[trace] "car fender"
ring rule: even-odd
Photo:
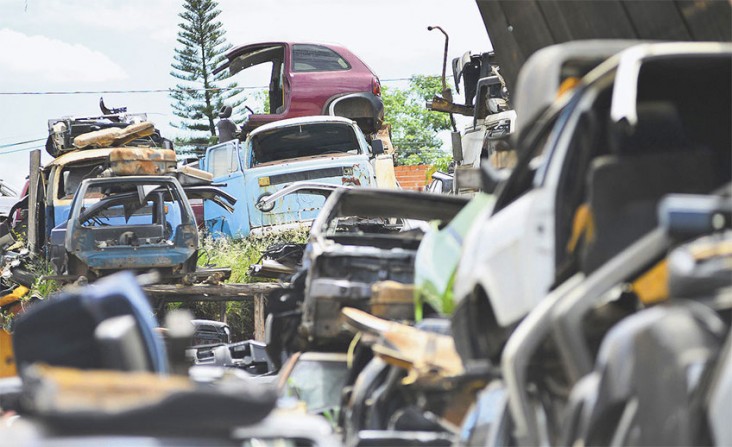
[[[526,244],[532,242],[525,237],[527,230],[527,217],[530,213],[534,198],[525,196],[504,210],[495,215],[485,219],[484,224],[474,226],[468,235],[455,279],[455,301],[456,305],[479,288],[484,290],[495,313],[497,322],[504,328],[521,318],[530,311],[534,304],[527,295],[529,278],[521,274],[532,270],[523,264],[533,260],[526,260],[523,255],[527,252]]]

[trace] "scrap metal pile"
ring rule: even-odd
[[[19,314],[13,321],[14,368],[0,384],[0,409],[20,416],[12,426],[0,428],[0,437],[19,445],[95,445],[112,440],[130,444],[290,446],[639,445],[732,445],[732,168],[732,44],[667,42],[591,41],[550,46],[532,54],[518,78],[513,109],[508,109],[501,85],[489,55],[458,60],[463,76],[488,74],[472,107],[495,106],[472,124],[482,136],[468,164],[478,166],[479,192],[440,194],[317,183],[301,170],[286,183],[284,172],[258,178],[256,191],[282,179],[282,187],[247,198],[246,210],[254,217],[317,197],[319,210],[304,244],[280,244],[267,250],[253,273],[281,280],[267,296],[265,340],[231,342],[228,325],[171,312],[162,327],[138,283],[150,277],[115,271],[158,269],[168,281],[187,281],[194,271],[198,236],[188,196],[216,199],[205,173],[175,167],[166,149],[97,148],[65,152],[45,168],[25,207],[44,218],[27,251],[6,237],[8,280],[21,285],[5,291],[0,304]],[[93,281],[17,312],[32,282],[24,260],[39,254],[43,246],[60,279]],[[133,141],[151,130],[146,125],[114,125],[74,137],[75,145]],[[256,165],[233,144],[217,145],[204,166],[234,176]],[[490,155],[506,131],[517,156],[510,169],[497,170]],[[55,121],[49,141],[60,154],[66,150],[73,121]],[[488,119],[515,109],[508,122],[491,127]],[[351,155],[367,155],[369,147],[360,141]],[[450,113],[463,109],[449,101],[439,107]],[[342,119],[327,119],[328,123],[354,127]]]

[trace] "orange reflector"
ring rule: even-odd
[[[260,177],[258,180],[258,182],[259,186],[263,187],[266,186],[270,186],[270,178],[268,177]]]

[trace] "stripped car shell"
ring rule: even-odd
[[[468,202],[467,198],[449,195],[364,188],[352,188],[333,191],[312,227],[309,241],[305,251],[303,264],[307,274],[300,331],[311,342],[318,344],[341,343],[350,338],[340,313],[342,307],[349,306],[365,310],[371,305],[372,287],[375,283],[389,280],[409,286],[413,283],[416,252],[430,221],[450,222]]]
[[[166,176],[127,176],[129,177],[87,179],[82,182],[72,203],[70,217],[67,223],[54,229],[52,233],[51,244],[52,260],[59,271],[65,270],[68,275],[90,275],[99,276],[121,269],[163,269],[173,276],[179,276],[195,270],[198,234],[193,213],[184,191],[177,179]],[[109,191],[113,192],[100,198],[91,198]],[[63,239],[63,250],[57,245]]]

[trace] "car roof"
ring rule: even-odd
[[[77,150],[60,155],[49,163],[48,166],[63,165],[80,161],[108,157],[112,150],[117,148],[102,148],[100,149],[93,149]]]
[[[89,178],[82,180],[82,183],[126,183],[145,182],[168,183],[178,183],[177,179],[171,176],[155,175],[136,175],[134,176],[123,176],[105,177]]]
[[[565,64],[573,60],[575,64],[583,63],[596,66],[611,56],[631,46],[642,43],[640,40],[600,39],[567,42],[545,47],[532,54],[525,62],[518,75],[514,104],[517,115],[516,124],[517,132],[521,132],[530,123],[557,98],[561,80],[561,72]]]
[[[438,220],[450,221],[469,201],[469,197],[463,196],[404,190],[396,190],[365,187],[339,189],[331,193],[322,208],[320,213],[313,223],[310,233],[314,235],[323,233],[329,222],[335,217],[351,215],[401,217],[418,220]]]
[[[302,41],[268,41],[266,42],[251,42],[236,46],[227,51],[226,56],[228,58],[234,57],[247,48],[265,47],[277,45],[284,45],[288,46],[297,45],[316,45],[336,49],[343,49],[347,50],[347,48],[342,45],[324,42]]]

